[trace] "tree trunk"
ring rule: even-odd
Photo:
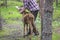
[[[7,0],[3,0],[3,2],[7,9]]]
[[[58,0],[56,0],[56,6],[58,6]]]
[[[40,4],[39,2],[40,6],[41,19],[41,40],[52,40],[52,22],[53,10],[53,0],[40,0]]]
[[[7,7],[7,0],[5,1],[6,9]]]
[[[2,20],[1,13],[1,9],[0,10],[0,30],[2,30]],[[0,7],[1,8],[1,5]]]

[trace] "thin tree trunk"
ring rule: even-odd
[[[0,30],[2,30],[2,20],[1,13],[1,9],[0,10]],[[0,7],[1,8],[1,5]]]
[[[7,0],[4,0],[3,2],[7,9]]]
[[[56,0],[56,6],[58,6],[58,0]]]
[[[6,9],[7,7],[7,0],[5,1]]]
[[[41,19],[41,40],[52,40],[52,22],[53,10],[53,0],[40,0],[40,4],[39,2],[40,6]]]

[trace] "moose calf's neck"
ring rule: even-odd
[[[29,13],[25,11],[21,14],[23,14],[23,16]]]

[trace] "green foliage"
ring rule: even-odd
[[[52,24],[54,29],[59,28],[60,26],[60,22],[58,21],[54,21]]]
[[[6,2],[9,4],[6,5],[11,6],[22,6],[24,4],[22,2],[14,1],[10,1]]]
[[[60,40],[60,34],[54,32],[52,36],[52,40]]]
[[[58,7],[54,9],[53,19],[55,19],[59,17],[60,17],[60,7]]]
[[[14,5],[13,7],[9,7],[7,8],[3,7],[1,8],[1,12],[3,19],[7,19],[14,18],[21,18],[22,15],[19,13],[15,7]]]
[[[9,31],[11,31],[11,32],[17,29],[10,29],[6,27],[3,27],[5,28],[1,31],[0,32],[0,37],[7,36],[5,35],[10,35]]]

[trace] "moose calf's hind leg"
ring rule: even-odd
[[[33,31],[35,35],[39,35],[39,32],[38,32],[34,23],[32,23],[33,29]]]
[[[30,22],[29,26],[31,31],[31,36],[33,32],[32,24]]]

